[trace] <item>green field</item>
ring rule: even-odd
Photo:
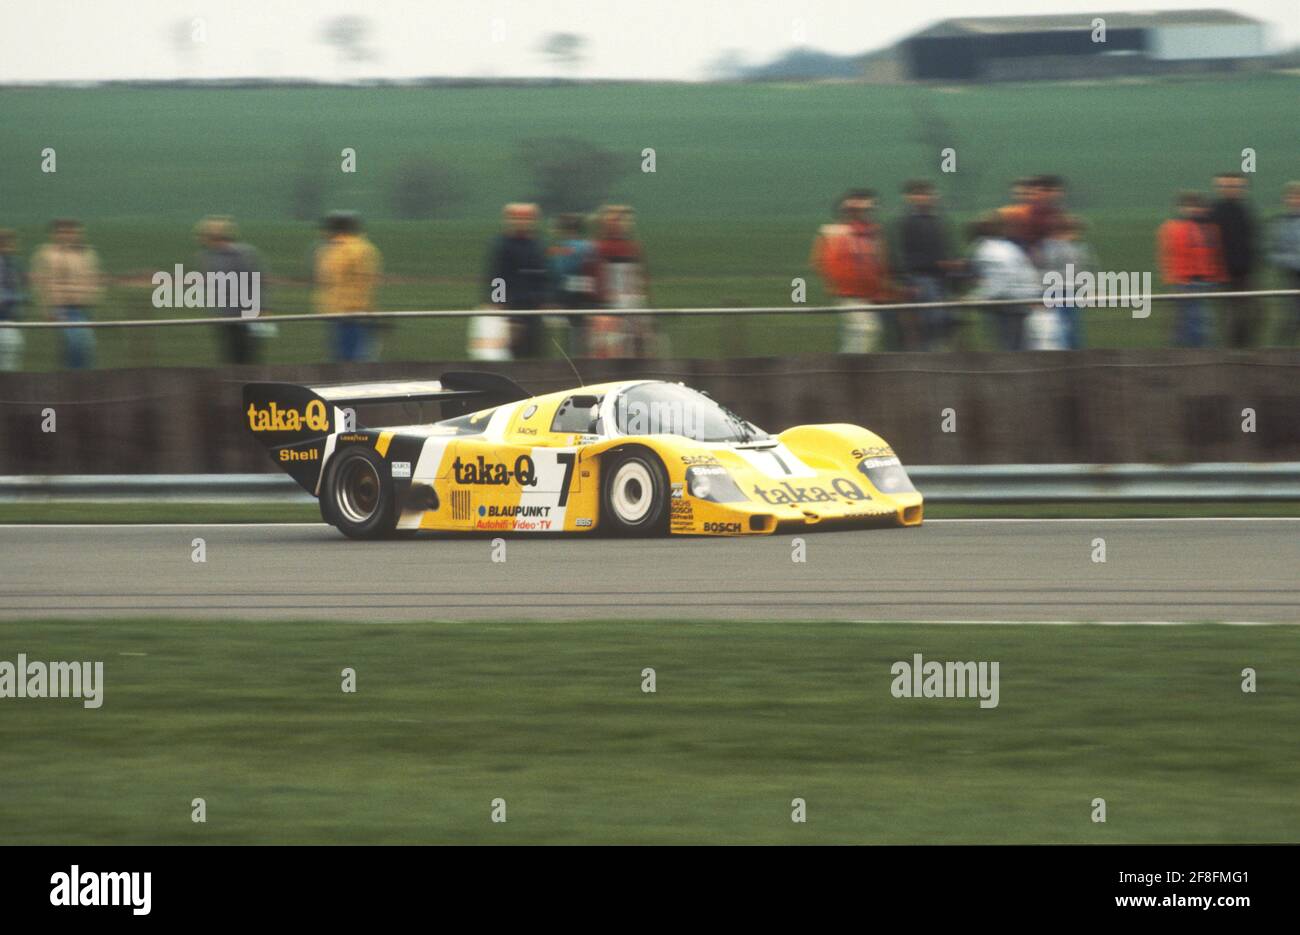
[[[810,239],[841,189],[866,184],[883,192],[885,218],[898,215],[900,183],[915,175],[935,178],[957,221],[1005,202],[1007,181],[1020,174],[1053,171],[1071,180],[1073,207],[1092,222],[1091,240],[1107,270],[1151,270],[1153,233],[1178,187],[1206,188],[1214,172],[1239,167],[1243,147],[1259,154],[1254,196],[1263,216],[1274,212],[1282,183],[1300,176],[1300,153],[1293,144],[1300,76],[1276,74],[1188,81],[1014,85],[973,88],[882,87],[862,85],[600,85],[552,88],[147,90],[143,89],[25,89],[0,94],[0,225],[16,226],[29,251],[52,216],[79,215],[117,281],[101,314],[109,318],[151,316],[149,275],[193,258],[192,225],[207,212],[234,213],[247,239],[262,250],[272,276],[271,310],[304,311],[313,224],[292,219],[295,187],[303,177],[320,181],[324,207],[354,207],[365,212],[391,278],[379,298],[383,308],[458,308],[476,303],[485,249],[502,202],[535,194],[521,152],[537,139],[568,135],[600,145],[627,162],[610,196],[636,205],[652,278],[652,301],[659,306],[776,305],[790,302],[790,279],[806,275]],[[670,328],[674,351],[692,356],[812,352],[835,347],[834,321],[795,315],[773,319],[681,321]],[[101,333],[101,365],[210,362],[216,358],[212,336],[174,328],[164,333]],[[397,169],[413,157],[433,160],[450,172],[460,199],[442,218],[396,221],[391,194]],[[384,353],[392,359],[447,359],[464,354],[463,323],[427,322],[403,324],[388,336]],[[1168,311],[1159,307],[1149,320],[1134,321],[1123,309],[1098,313],[1090,338],[1098,346],[1153,346],[1167,343]],[[269,351],[276,362],[323,359],[322,328],[309,324],[282,335]],[[31,367],[56,366],[55,339],[48,333],[32,336]],[[957,150],[957,173],[940,176],[939,150]],[[57,173],[41,173],[39,154],[47,146],[57,152]],[[357,173],[339,171],[342,148],[357,149]],[[655,148],[657,172],[641,173],[641,151]],[[824,298],[814,282],[809,302]]]
[[[984,626],[656,622],[367,625],[114,620],[6,624],[5,658],[104,661],[105,704],[86,711],[78,700],[7,699],[0,723],[0,843],[471,842],[1300,842],[1292,736],[1300,701],[1300,645],[1289,628]],[[890,666],[919,652],[927,659],[999,661],[1000,704],[983,711],[974,699],[893,699]],[[1259,693],[1240,691],[1240,671],[1258,669]],[[791,823],[791,800],[806,800],[808,822]],[[339,690],[344,666],[357,672],[356,694]],[[1107,823],[1089,820],[1095,797],[1107,800]],[[207,823],[191,822],[193,798],[206,799]],[[643,668],[656,669],[657,693],[641,691]],[[491,802],[506,799],[506,823],[490,821]]]

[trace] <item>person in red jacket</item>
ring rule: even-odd
[[[839,223],[823,226],[814,242],[809,262],[822,276],[828,291],[834,294],[841,305],[866,305],[890,300],[894,294],[890,281],[886,249],[881,227],[872,217],[876,199],[873,191],[863,189],[847,192],[839,202]],[[843,313],[841,351],[847,353],[866,353],[878,348],[882,328],[878,312],[855,311]]]
[[[598,238],[595,243],[595,283],[598,307],[612,309],[633,309],[646,307],[648,303],[648,280],[643,251],[635,232],[635,216],[632,208],[625,205],[607,205],[597,211]],[[661,349],[661,341],[654,328],[652,316],[593,316],[589,323],[590,353],[596,357],[651,357]]]
[[[1179,292],[1193,293],[1209,291],[1226,280],[1217,228],[1208,221],[1205,200],[1198,192],[1183,192],[1177,199],[1177,216],[1164,222],[1159,229],[1157,237],[1157,256],[1164,282]],[[1210,344],[1209,319],[1204,300],[1196,296],[1178,301],[1173,342],[1179,347],[1204,347]]]

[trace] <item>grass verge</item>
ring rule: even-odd
[[[0,776],[0,843],[709,842],[779,843],[1300,842],[1293,734],[1300,707],[1300,644],[1291,628],[875,625],[816,623],[609,622],[390,625],[120,620],[97,622],[7,622],[2,658],[104,660],[104,705],[87,711],[78,700],[3,699],[0,738],[7,764]],[[1000,663],[999,705],[985,710],[974,700],[892,698],[890,665],[920,652],[926,660],[986,660]],[[1241,692],[1244,667],[1259,669],[1259,692]],[[790,821],[795,797],[807,801],[807,823]],[[190,821],[195,797],[206,800],[206,823]],[[356,671],[356,693],[340,690],[345,666]],[[506,823],[489,820],[496,798],[506,800]],[[1106,799],[1107,822],[1090,820],[1097,797]],[[657,692],[642,691],[645,668],[654,667]]]

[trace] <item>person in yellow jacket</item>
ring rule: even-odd
[[[381,253],[363,234],[360,217],[352,212],[333,212],[325,220],[326,241],[315,255],[316,310],[323,313],[346,316],[334,323],[333,356],[336,361],[367,361],[376,359],[379,349],[373,326],[357,316],[374,310],[374,292],[382,270]]]
[[[58,219],[51,224],[51,240],[38,248],[32,258],[30,280],[46,316],[52,320],[75,322],[88,320],[91,307],[99,301],[103,286],[98,255],[84,240],[81,222],[70,219]],[[92,366],[95,342],[92,330],[87,328],[61,328],[64,362],[69,369],[82,369]]]

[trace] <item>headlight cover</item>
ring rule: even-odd
[[[878,491],[884,494],[892,494],[914,492],[915,489],[900,461],[897,457],[874,457],[861,460],[858,468]]]
[[[687,490],[690,495],[698,499],[720,503],[737,502],[749,500],[736,484],[725,467],[720,466],[688,467],[686,474]]]

